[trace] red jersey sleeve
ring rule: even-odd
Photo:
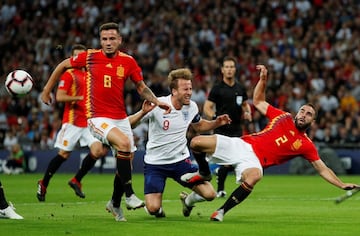
[[[143,76],[141,68],[140,68],[135,59],[131,56],[121,53],[119,54],[122,56],[128,56],[130,58],[129,63],[129,67],[127,68],[130,68],[129,72],[129,76],[131,80],[135,83],[136,83],[143,80]]]
[[[86,66],[86,61],[88,53],[88,51],[84,51],[86,52],[82,52],[75,56],[71,57],[70,58],[70,62],[72,67],[77,68],[82,68]]]
[[[287,113],[283,111],[274,107],[271,105],[269,105],[267,110],[265,116],[271,120],[272,119],[282,114],[283,114]]]
[[[73,81],[73,77],[72,76],[69,72],[70,71],[65,71],[67,72],[64,72],[60,78],[59,84],[58,85],[58,89],[68,91],[72,85]]]

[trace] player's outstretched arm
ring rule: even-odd
[[[82,96],[72,96],[68,95],[66,90],[60,89],[58,89],[56,93],[56,101],[59,102],[74,102],[78,101],[83,100],[84,97]]]
[[[267,109],[269,105],[266,101],[265,98],[265,94],[267,78],[267,74],[268,72],[265,66],[263,65],[257,65],[255,69],[260,70],[260,77],[258,82],[255,87],[253,95],[253,103],[257,110],[262,114],[266,114]]]
[[[341,181],[331,169],[327,167],[325,163],[321,160],[317,160],[317,161],[312,162],[313,167],[315,168],[322,178],[323,178],[328,182],[344,190],[350,190],[359,187],[359,185],[351,183],[345,183]]]
[[[141,81],[136,84],[137,92],[146,100],[158,106],[162,109],[165,110],[165,114],[166,114],[170,113],[171,109],[170,105],[166,103],[162,102],[161,103],[153,93],[149,87],[143,82],[145,81]]]
[[[218,116],[215,120],[209,121],[210,120],[201,119],[199,122],[191,124],[195,131],[199,133],[205,132],[216,129],[217,128],[221,126],[226,124],[230,124],[232,121],[228,115],[229,114],[225,114]]]
[[[70,60],[69,58],[64,60],[60,63],[57,66],[51,74],[46,84],[43,89],[43,90],[41,94],[41,99],[45,104],[49,104],[53,101],[51,101],[51,97],[50,95],[53,88],[54,88],[63,72],[67,69],[72,67],[71,66]]]
[[[156,107],[154,104],[146,100],[145,100],[142,105],[142,107],[137,113],[133,114],[128,117],[129,119],[130,124],[132,128],[135,128],[139,122],[145,115]]]

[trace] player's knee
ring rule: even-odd
[[[201,138],[203,137],[197,136],[193,138],[190,143],[190,148],[194,151],[202,152],[200,151],[202,151],[201,142]]]
[[[125,139],[127,140],[123,140],[122,143],[123,148],[127,150],[131,150],[131,143],[129,139]]]
[[[98,160],[101,156],[101,152],[100,151],[95,149],[96,150],[90,150],[91,156],[93,159]]]
[[[244,181],[253,187],[254,185],[262,179],[262,174],[261,170],[260,170],[256,168],[252,168],[247,170],[243,173],[243,181]]]
[[[62,158],[67,159],[68,159],[71,153],[71,152],[66,151],[62,150],[61,149],[58,153],[58,156],[59,154]]]
[[[118,150],[129,150],[130,152],[131,148],[131,143],[129,139],[123,139],[121,140],[120,140],[116,143],[114,143],[114,148]]]
[[[217,195],[215,191],[210,191],[206,192],[203,196],[203,198],[207,201],[211,201],[215,199]]]
[[[91,157],[96,160],[100,159],[102,157],[101,152],[95,151],[91,151]]]
[[[98,144],[97,143],[93,144],[90,148],[90,151],[93,158],[97,160],[106,155],[107,152],[104,149],[102,144],[100,143]]]
[[[146,208],[149,214],[152,215],[156,215],[159,211],[161,207],[160,205],[148,203],[146,204]]]
[[[111,144],[114,149],[119,150],[129,150],[130,152],[131,146],[131,142],[128,136],[126,135],[117,128],[115,127],[112,129],[111,129],[106,138],[107,138],[108,142]]]
[[[259,173],[254,173],[254,175],[250,176],[251,178],[251,182],[253,182],[248,184],[251,184],[253,186],[262,179],[262,175],[258,174]]]

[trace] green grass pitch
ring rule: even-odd
[[[342,203],[338,205],[334,203],[335,198],[346,192],[327,183],[318,176],[303,176],[265,175],[255,188],[252,194],[242,203],[226,214],[223,222],[212,222],[208,219],[212,212],[222,205],[225,199],[216,199],[211,202],[205,202],[197,204],[189,218],[182,217],[179,193],[184,189],[172,180],[168,179],[163,199],[163,207],[166,214],[166,218],[157,219],[146,214],[143,209],[128,211],[123,207],[128,222],[116,222],[111,214],[105,211],[105,204],[111,198],[113,174],[93,174],[86,175],[83,181],[83,190],[86,195],[85,199],[78,198],[67,184],[72,174],[55,174],[49,186],[45,202],[39,203],[36,197],[37,180],[41,178],[41,174],[27,174],[12,176],[0,175],[5,191],[7,200],[13,202],[18,213],[26,218],[20,221],[4,219],[0,220],[0,236],[31,235],[116,235],[121,236],[154,235],[158,236],[163,235],[200,235],[205,236],[214,235],[218,236],[227,235],[322,235],[358,235],[360,231],[360,195],[356,195]],[[134,189],[138,196],[143,199],[143,177],[140,173],[133,176]],[[229,195],[236,186],[234,175],[229,175],[226,182],[226,190]],[[341,176],[343,181],[360,183],[360,176]],[[211,182],[216,186],[214,178]]]

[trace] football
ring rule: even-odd
[[[6,89],[12,96],[19,97],[23,96],[29,93],[32,89],[34,84],[33,79],[30,74],[23,70],[14,70],[8,74],[5,83],[5,87]]]

